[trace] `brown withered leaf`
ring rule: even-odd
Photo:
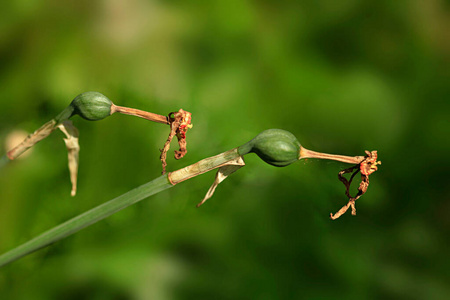
[[[212,197],[215,191],[216,187],[230,175],[235,172],[242,167],[245,166],[245,163],[242,156],[240,156],[237,158],[229,161],[218,169],[215,179],[213,183],[209,189],[207,193],[203,199],[197,206],[198,207],[205,203],[208,199]]]

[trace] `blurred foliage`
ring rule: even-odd
[[[63,110],[78,93],[92,90],[102,92],[117,104],[164,114],[183,108],[193,113],[194,128],[188,134],[188,155],[180,161],[169,158],[169,171],[243,144],[266,128],[281,128],[293,132],[304,146],[317,151],[361,156],[364,150],[377,150],[383,165],[372,177],[368,193],[357,202],[358,216],[348,215],[331,222],[327,216],[346,203],[345,191],[336,174],[347,165],[320,161],[299,162],[284,169],[267,166],[254,156],[246,157],[247,165],[219,186],[214,197],[199,209],[194,208],[213,181],[214,174],[205,174],[133,206],[50,247],[37,252],[0,270],[1,299],[409,299],[448,299],[450,292],[449,275],[450,195],[446,187],[448,181],[450,68],[449,5],[445,0],[361,1],[354,0],[254,1],[146,1],[142,0],[78,1],[5,1],[0,12],[0,147],[15,128],[31,132]],[[29,156],[6,166],[0,173],[0,252],[4,252],[63,221],[160,175],[159,151],[168,133],[168,127],[129,116],[115,115],[102,121],[88,122],[76,117],[72,120],[80,130],[80,172],[78,196],[71,198],[67,159],[62,134],[56,132],[35,147]]]

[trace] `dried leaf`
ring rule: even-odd
[[[68,151],[68,165],[70,173],[70,177],[72,185],[71,196],[75,196],[77,188],[77,177],[79,161],[79,151],[80,149],[78,141],[79,133],[77,128],[73,126],[72,121],[65,121],[59,125],[58,124],[58,128],[65,134],[67,138],[64,138],[65,143]]]
[[[240,156],[235,159],[231,160],[219,168],[216,175],[215,179],[204,198],[197,206],[198,207],[205,203],[208,199],[212,197],[215,191],[216,187],[230,175],[242,167],[245,166],[245,163],[242,156]]]

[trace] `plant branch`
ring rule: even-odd
[[[305,158],[312,158],[325,159],[338,161],[351,164],[358,164],[362,162],[365,158],[364,156],[349,156],[330,154],[318,152],[307,149],[303,147],[300,147],[300,159]]]
[[[49,230],[29,241],[7,252],[0,256],[0,267],[5,265],[39,249],[49,245],[105,218],[135,203],[184,181],[214,169],[220,168],[215,181],[200,205],[212,196],[217,185],[230,174],[245,165],[243,155],[250,153],[255,153],[265,162],[278,167],[286,166],[302,158],[318,158],[335,160],[356,165],[339,173],[339,178],[346,186],[346,195],[350,198],[348,203],[336,215],[331,215],[331,219],[336,219],[352,207],[352,213],[356,214],[355,201],[366,192],[369,183],[368,176],[377,170],[379,163],[376,151],[366,151],[367,157],[357,156],[353,157],[320,153],[303,148],[291,133],[277,129],[269,129],[261,133],[252,140],[241,146],[205,159],[184,168],[159,177],[145,184],[73,218]],[[355,197],[350,197],[349,188],[355,174],[351,178],[349,182],[341,175],[351,172],[356,167],[362,175],[362,181]],[[181,142],[185,139],[186,130],[190,127],[190,113],[179,110],[179,120],[177,127],[177,136]],[[3,156],[0,161],[0,166],[7,161],[9,157]],[[53,126],[48,125],[53,130]]]
[[[75,233],[86,227],[95,223],[129,206],[150,196],[173,186],[168,180],[167,176],[161,176],[120,196],[98,206],[63,223],[49,230],[29,241],[0,256],[0,267],[5,265],[46,246]]]
[[[235,148],[234,149],[215,156],[207,158],[187,167],[159,177],[126,193],[100,205],[61,224],[47,231],[27,242],[7,252],[0,256],[0,267],[10,263],[24,256],[47,246],[55,242],[73,234],[121,210],[150,196],[172,187],[176,184],[180,182],[204,173],[224,165],[228,161],[240,156]]]
[[[124,114],[132,115],[135,116],[146,119],[147,120],[156,122],[169,125],[171,123],[170,122],[168,117],[153,113],[137,109],[119,106],[112,104],[111,107],[111,114],[118,112]]]

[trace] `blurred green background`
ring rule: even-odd
[[[247,165],[219,186],[214,197],[199,209],[195,208],[214,179],[213,171],[145,200],[70,237],[0,269],[0,299],[447,299],[450,295],[450,244],[449,141],[450,49],[448,0],[360,1],[354,0],[288,1],[137,1],[5,1],[0,12],[0,145],[4,154],[7,139],[15,129],[31,132],[63,110],[77,94],[90,90],[101,92],[117,104],[163,114],[183,108],[193,113],[194,128],[188,133],[188,155],[177,162],[170,153],[168,169],[174,170],[240,145],[267,128],[281,128],[293,132],[305,148],[329,153],[363,155],[365,150],[377,150],[383,166],[372,176],[368,193],[357,202],[358,216],[347,214],[336,221],[328,220],[329,212],[335,212],[347,201],[336,173],[348,165],[334,162],[307,161],[279,169],[265,164],[253,155],[246,157]],[[29,156],[10,164],[0,172],[0,253],[7,251],[50,228],[160,175],[159,151],[169,133],[166,126],[119,114],[95,123],[74,116],[73,120],[79,129],[81,146],[78,195],[72,199],[63,134],[56,132],[33,148]]]

